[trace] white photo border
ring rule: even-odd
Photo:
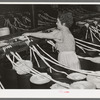
[[[0,98],[21,98],[19,99],[24,98],[100,98],[100,90],[68,90],[70,89],[66,90],[44,90],[46,89],[42,90],[29,90],[31,89],[23,90],[19,89],[21,90],[12,89],[14,90],[10,89],[6,89],[4,90],[0,90]],[[18,1],[14,2],[16,1],[12,2],[1,2],[0,0],[0,4],[13,4],[11,5],[16,4],[76,4],[74,5],[79,4],[85,5],[89,4],[92,5],[90,4],[96,5],[94,4],[99,5],[100,5],[100,4],[99,0],[97,1],[99,2],[92,2],[94,0],[91,0],[91,2],[41,2],[42,1],[40,0],[40,2],[17,2]]]

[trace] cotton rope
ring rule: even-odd
[[[92,49],[96,51],[100,52],[100,50],[92,47],[87,46],[78,42],[75,43],[81,45],[90,49]]]
[[[95,44],[88,42],[75,38],[75,40],[83,43],[89,44],[93,46],[100,47],[100,45]]]
[[[5,89],[1,82],[0,81],[0,85],[1,89]]]
[[[40,69],[40,65],[37,58],[35,54],[35,51],[30,48],[31,51],[33,51],[33,54],[37,64]]]
[[[35,47],[34,45],[32,49],[32,47],[29,47],[33,50],[34,47],[34,49],[37,54],[44,62],[47,66],[57,72],[62,73],[66,75],[68,75],[68,74],[62,71],[59,71],[51,67],[46,61],[43,57]]]
[[[100,76],[100,75],[94,73],[94,71],[81,70],[71,69],[72,68],[67,68],[59,64],[59,66],[63,67],[63,68],[67,69],[81,73],[86,74],[97,76]],[[50,57],[53,59],[55,58]],[[51,56],[49,55],[48,53],[49,57]]]
[[[67,88],[69,88],[69,85],[65,83],[61,82],[55,80],[50,77],[48,77],[44,75],[38,71],[33,68],[31,68],[28,66],[27,66],[31,71],[32,72],[30,74],[34,75],[35,74],[39,74],[43,77],[45,77],[56,83],[61,85]],[[18,54],[17,52],[16,55],[12,52],[10,53],[14,56],[15,56],[17,60],[21,59],[20,60],[23,64],[22,60],[23,61],[19,55]],[[15,64],[17,66],[14,62],[11,61],[13,60],[9,59],[9,56],[7,54],[7,58],[13,63],[11,64]]]

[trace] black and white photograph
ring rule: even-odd
[[[67,92],[70,90],[100,90],[100,4],[66,4],[62,4],[58,3],[54,4],[38,4],[33,3],[31,4],[19,4],[0,4],[0,89],[6,90],[10,89],[25,90],[27,89],[32,90],[40,90],[38,89],[47,90],[68,90]]]

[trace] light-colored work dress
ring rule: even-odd
[[[62,64],[66,66],[67,68],[76,69],[80,69],[80,63],[78,58],[75,52],[75,42],[74,38],[72,34],[66,34],[68,33],[64,34],[63,35],[61,32],[60,36],[62,34],[63,37],[62,36],[63,40],[62,42],[57,42],[56,40],[56,48],[59,52],[58,57],[58,61]]]

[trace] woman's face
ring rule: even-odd
[[[58,17],[57,20],[56,24],[58,29],[61,29],[62,27],[61,21],[60,21]]]

